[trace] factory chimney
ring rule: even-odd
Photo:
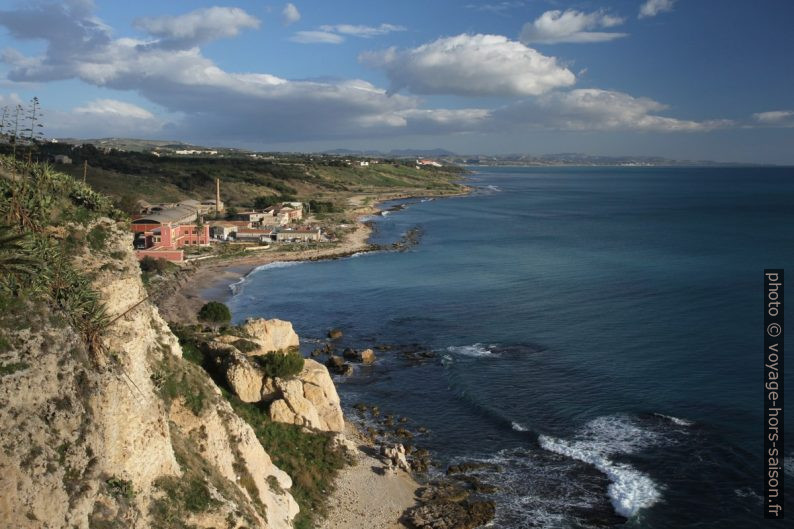
[[[215,201],[216,209],[216,213],[220,213],[223,209],[223,206],[221,202],[220,193],[220,179],[216,177],[216,194],[215,198],[216,202]]]

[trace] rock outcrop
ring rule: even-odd
[[[237,416],[203,369],[182,359],[179,342],[146,297],[137,262],[131,251],[131,235],[107,219],[96,222],[109,234],[102,249],[76,257],[76,266],[91,278],[106,307],[109,325],[101,332],[99,351],[88,349],[84,338],[60,315],[32,301],[26,311],[2,313],[0,351],[0,475],[0,525],[22,529],[117,527],[136,529],[173,526],[169,520],[197,527],[290,529],[299,508],[290,493],[291,479],[274,465],[249,425]],[[285,332],[271,333],[270,343],[296,343]],[[244,371],[232,375],[242,386]]]
[[[286,380],[276,379],[275,384],[280,393],[279,398],[270,404],[270,415],[272,420],[282,422],[305,426],[323,431],[341,432],[344,428],[344,420],[337,392],[325,366],[311,359],[306,359],[303,370],[294,379]]]
[[[216,341],[211,341],[205,345],[206,350],[215,357],[216,363],[222,371],[231,390],[244,402],[270,402],[269,413],[272,420],[306,427],[321,431],[341,432],[344,428],[344,420],[338,394],[326,367],[312,359],[305,359],[303,369],[296,376],[285,378],[270,378],[252,359],[241,353],[232,345]]]
[[[277,319],[248,319],[240,328],[243,333],[249,336],[251,341],[259,346],[257,349],[245,353],[251,355],[261,355],[273,352],[282,352],[290,349],[299,347],[299,337],[295,332],[290,322]]]

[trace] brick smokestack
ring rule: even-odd
[[[216,213],[220,213],[223,209],[221,202],[220,195],[220,179],[216,177]]]

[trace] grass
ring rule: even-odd
[[[306,433],[301,427],[271,421],[264,410],[253,404],[244,403],[226,391],[223,391],[236,413],[252,426],[259,440],[275,464],[293,478],[293,486],[290,491],[300,507],[300,513],[293,524],[296,529],[308,529],[314,526],[316,520],[325,514],[327,507],[325,501],[333,486],[333,480],[339,470],[345,466],[344,456],[332,446],[330,434],[320,433]]]
[[[160,369],[153,376],[162,396],[167,403],[180,398],[184,400],[185,405],[194,415],[199,416],[204,409],[209,397],[207,393],[206,383],[200,375],[194,371],[196,367],[186,363],[182,363],[176,358],[166,354],[160,364]]]
[[[184,520],[192,513],[199,513],[207,511],[218,503],[211,496],[205,481],[200,477],[193,475],[186,479],[168,476],[158,478],[154,483],[155,487],[163,492],[163,496],[152,502],[150,510],[152,521],[152,527],[158,529],[189,529]]]
[[[104,249],[110,234],[109,230],[104,225],[97,225],[88,232],[86,239],[91,249],[95,251],[100,251]]]
[[[0,376],[4,376],[12,374],[21,371],[30,367],[28,363],[24,362],[13,362],[6,364],[0,365]]]
[[[244,519],[246,527],[255,527],[256,514],[243,493],[236,485],[221,475],[215,467],[195,452],[195,439],[186,436],[175,426],[171,424],[171,436],[175,457],[183,472],[181,476],[163,476],[154,481],[156,495],[150,506],[150,520],[152,529],[194,529],[193,525],[188,525],[186,521],[190,515],[210,511],[218,507],[219,503],[211,490],[236,506],[234,519]]]

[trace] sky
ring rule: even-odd
[[[616,156],[642,155],[694,160],[794,164],[794,15],[794,3],[787,0],[589,0],[574,2],[559,0],[405,0],[398,2],[327,0],[280,3],[263,1],[137,0],[133,2],[78,0],[0,0],[0,107],[27,103],[34,95],[41,100],[47,137],[127,137],[176,140],[205,145],[284,151],[318,151],[337,148],[389,150],[444,148],[461,154],[552,153],[570,152]]]

